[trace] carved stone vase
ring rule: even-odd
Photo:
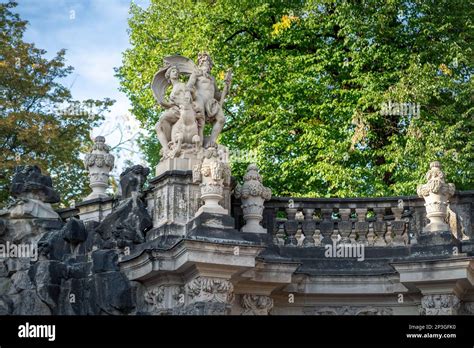
[[[441,166],[439,162],[435,161],[435,162],[430,163],[430,169],[426,175],[427,183],[417,187],[417,194],[425,199],[425,204],[427,215],[427,217],[430,221],[428,225],[424,227],[423,231],[428,232],[449,231],[449,227],[445,221],[446,220],[448,203],[449,198],[454,194],[455,190],[454,184],[445,182],[445,178],[444,174],[441,170]]]
[[[200,182],[201,200],[205,203],[199,209],[196,214],[197,216],[203,212],[217,214],[228,214],[228,211],[218,203],[223,200],[223,196],[224,186],[230,186],[230,166],[221,158],[220,154],[215,147],[210,147],[202,151],[202,159],[200,163],[194,166],[193,171],[193,182]]]
[[[105,137],[99,136],[95,138],[93,147],[91,152],[85,156],[84,165],[89,172],[90,186],[93,192],[84,199],[89,200],[99,198],[107,198],[106,190],[108,186],[109,174],[114,165],[114,156],[108,152],[110,152],[110,147],[105,144]]]
[[[250,164],[247,169],[247,172],[244,177],[244,181],[243,185],[238,184],[235,190],[235,195],[237,198],[241,198],[244,217],[246,223],[241,230],[243,232],[266,233],[267,231],[260,224],[263,217],[264,201],[271,199],[271,191],[269,188],[262,186],[262,179],[259,173],[258,167],[254,164]]]

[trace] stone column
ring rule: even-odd
[[[448,199],[455,193],[455,187],[453,183],[446,184],[444,174],[441,170],[441,164],[436,161],[430,163],[430,169],[426,175],[427,183],[417,187],[417,194],[425,199],[425,205],[427,214],[427,218],[431,221],[428,225],[424,227],[423,232],[438,232],[449,231],[449,226],[445,221],[447,214]]]
[[[247,169],[247,172],[244,177],[244,181],[243,185],[238,184],[235,190],[235,194],[236,198],[241,198],[244,217],[246,223],[241,230],[242,232],[267,233],[267,230],[260,225],[260,223],[263,218],[264,201],[271,199],[271,191],[269,188],[262,186],[262,179],[259,173],[258,167],[254,164],[250,164]]]
[[[114,165],[114,156],[110,152],[110,147],[105,144],[105,139],[102,135],[95,138],[93,147],[90,153],[85,156],[84,164],[89,173],[90,186],[93,192],[87,196],[84,201],[99,198],[108,198],[106,191],[108,186],[109,174]]]

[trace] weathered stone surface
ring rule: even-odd
[[[96,230],[99,233],[103,240],[115,242],[116,246],[121,247],[145,242],[145,234],[152,226],[152,219],[147,210],[144,204],[138,196],[135,195],[121,202],[118,208],[105,218]]]
[[[75,218],[71,218],[64,227],[63,236],[64,240],[65,240],[69,243],[74,244],[78,244],[86,241],[87,237],[87,232],[85,228],[84,223],[80,220]]]
[[[458,314],[460,307],[460,300],[456,295],[452,294],[435,294],[433,295],[427,295],[422,297],[420,312],[424,315],[449,315]]]
[[[58,193],[53,188],[51,177],[46,175],[43,175],[39,167],[35,165],[27,165],[23,166],[17,166],[13,177],[10,192],[13,197],[18,198],[35,198],[47,203],[54,203],[59,202],[60,198]]]
[[[272,298],[268,296],[263,295],[249,294],[245,294],[241,296],[241,305],[243,309],[242,315],[268,315],[269,311],[273,308],[274,303]]]
[[[393,315],[393,310],[387,307],[383,307],[365,306],[366,307],[358,306],[326,306],[324,307],[319,307],[305,310],[305,314],[316,315]]]
[[[195,303],[182,307],[174,308],[172,312],[173,315],[229,315],[231,311],[231,307],[228,303],[206,302],[195,302]]]
[[[423,245],[431,245],[456,244],[451,232],[447,231],[443,231],[445,232],[429,232],[421,233],[418,237],[418,244]]]
[[[30,259],[28,258],[9,258],[4,262],[5,264],[9,275],[12,275],[14,272],[26,270],[30,267]]]
[[[108,314],[112,314],[129,313],[135,308],[135,291],[126,277],[121,272],[105,272],[94,275],[95,282],[95,286],[97,293],[97,303],[101,310]]]
[[[14,311],[13,312],[14,315],[51,315],[52,313],[51,309],[49,308],[47,304],[43,302],[37,294],[35,290],[24,290],[20,294],[12,296],[11,297],[13,304]]]
[[[93,273],[100,273],[110,271],[119,271],[118,262],[118,257],[116,252],[112,250],[99,250],[92,253],[93,265]]]
[[[196,213],[197,216],[203,213],[207,213],[227,215],[228,211],[219,204],[224,197],[224,187],[229,186],[231,177],[230,172],[230,168],[225,155],[218,150],[218,146],[200,150],[199,157],[202,161],[193,167],[193,183],[200,183],[201,194],[200,198],[204,203],[198,210]]]
[[[13,274],[11,278],[12,282],[13,285],[17,292],[20,292],[21,290],[32,289],[33,287],[33,283],[32,283],[28,274],[27,271],[21,271]]]
[[[7,227],[7,221],[3,219],[0,219],[0,237],[4,235],[6,233]]]
[[[137,165],[126,169],[121,175],[122,199],[118,207],[113,210],[95,229],[98,235],[94,237],[95,243],[104,248],[113,248],[117,247],[121,248],[128,246],[145,242],[145,234],[152,226],[153,222],[144,203],[141,198],[141,190],[150,169]],[[99,235],[100,240],[96,239]]]
[[[45,303],[48,305],[48,306],[53,312],[54,313],[59,304],[59,297],[61,290],[61,286],[52,284],[42,284],[37,286],[37,294],[40,299]]]
[[[39,261],[32,266],[29,271],[30,278],[33,279],[36,285],[50,285],[48,284],[61,285],[61,280],[66,278],[67,274],[67,266],[63,263],[59,261],[49,260],[44,261]]]
[[[57,231],[52,231],[45,234],[43,236],[38,242],[38,253],[42,259],[58,260],[62,260],[64,256],[71,252],[70,247],[63,237],[63,230]]]
[[[10,294],[13,285],[11,279],[6,277],[1,277],[0,280],[0,295],[3,295]]]
[[[31,198],[23,198],[16,201],[15,203],[9,210],[10,217],[16,219],[27,218],[58,219],[59,215],[54,211],[49,203],[45,203],[40,200],[35,199]]]
[[[94,284],[93,278],[84,278],[82,279],[69,279],[64,282],[61,287],[61,292],[59,301],[60,305],[58,309],[58,314],[63,315],[96,315],[101,313],[96,303],[96,290]]]
[[[92,274],[92,270],[93,264],[92,262],[73,262],[67,265],[67,277],[68,279],[73,278],[75,279],[86,278]]]
[[[139,165],[135,165],[128,168],[120,174],[121,198],[123,199],[132,197],[132,192],[140,192],[142,189],[146,179],[150,172],[150,169]]]
[[[6,266],[4,262],[5,261],[0,261],[0,277],[4,277],[8,276],[8,271]]]
[[[0,292],[0,315],[8,315],[12,313],[13,309],[13,303],[9,296],[3,295],[1,295],[1,290]]]

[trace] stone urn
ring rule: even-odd
[[[271,191],[269,188],[262,186],[262,179],[259,173],[258,167],[254,164],[250,164],[247,169],[247,172],[244,177],[244,181],[243,185],[238,184],[234,191],[237,198],[241,198],[244,217],[246,224],[241,228],[241,232],[268,233],[260,224],[263,218],[264,201],[271,199]]]
[[[230,172],[230,167],[215,147],[211,147],[202,150],[201,158],[202,156],[201,162],[193,167],[193,182],[200,182],[201,198],[204,204],[199,209],[196,214],[196,216],[204,212],[216,214],[228,214],[228,211],[218,203],[223,200],[224,187],[229,186],[231,177]]]
[[[451,183],[446,183],[444,174],[441,170],[440,162],[436,161],[430,163],[430,169],[426,175],[427,183],[417,187],[417,194],[425,199],[425,205],[428,219],[431,221],[423,230],[425,232],[430,232],[449,231],[449,225],[445,222],[447,214],[448,201],[455,191],[455,186]]]
[[[93,147],[90,153],[85,156],[84,164],[89,173],[90,185],[92,192],[84,200],[89,200],[99,198],[108,198],[106,191],[108,184],[110,171],[113,169],[114,163],[114,156],[108,152],[110,152],[110,147],[105,144],[105,139],[102,135],[95,138]]]

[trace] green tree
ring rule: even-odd
[[[89,193],[87,174],[79,157],[91,143],[88,132],[102,120],[101,114],[114,102],[107,99],[103,101],[94,100],[78,101],[72,99],[70,91],[58,81],[71,73],[74,68],[64,65],[65,50],[61,50],[53,59],[48,60],[43,57],[46,51],[36,48],[33,44],[24,42],[22,38],[28,22],[20,19],[19,15],[11,11],[17,4],[12,1],[0,4],[0,203],[5,203],[8,198],[8,189],[15,166],[23,164],[38,164],[42,171],[51,174],[55,188],[61,195],[63,204]]]
[[[199,51],[207,50],[215,60],[214,74],[222,79],[224,70],[231,66],[234,71],[233,88],[225,106],[227,122],[219,141],[234,150],[254,151],[266,182],[276,195],[349,196],[372,196],[414,194],[432,160],[442,161],[447,177],[460,189],[472,189],[474,154],[472,100],[473,8],[466,0],[393,0],[349,1],[337,0],[265,1],[233,0],[193,1],[153,0],[146,10],[132,4],[129,23],[131,47],[123,54],[123,65],[117,72],[122,88],[130,98],[135,116],[150,133],[150,137],[142,139],[142,146],[152,166],[158,161],[159,149],[152,128],[162,112],[155,104],[148,84],[166,55],[179,54],[195,58]],[[420,104],[420,112],[401,112],[397,115],[383,115],[382,106],[389,102]],[[246,163],[234,162],[233,174],[242,175]]]

